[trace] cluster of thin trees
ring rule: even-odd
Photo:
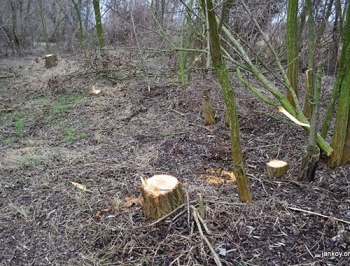
[[[101,48],[110,45],[138,46],[139,49],[157,51],[169,50],[178,54],[178,69],[180,82],[185,83],[192,68],[196,66],[193,62],[199,58],[205,68],[212,67],[216,71],[222,90],[230,123],[230,130],[232,142],[232,156],[241,200],[249,202],[251,200],[240,147],[239,130],[234,94],[228,72],[233,72],[243,85],[265,103],[276,107],[293,117],[310,137],[300,169],[299,180],[313,181],[320,153],[327,155],[327,162],[330,168],[350,163],[350,8],[347,0],[287,0],[283,1],[233,0],[216,1],[212,0],[128,0],[60,0],[54,1],[32,0],[3,0],[0,4],[0,39],[2,46],[6,45],[13,54],[22,55],[36,43],[44,42],[48,51],[54,42],[58,50],[63,49],[79,51],[97,46]],[[323,74],[336,76],[328,110],[324,113],[319,113],[319,106],[322,101],[321,88]],[[306,81],[301,82],[300,75],[306,75]]]
[[[86,49],[94,47],[100,43],[101,39],[96,37],[95,27],[96,23],[96,12],[99,13],[103,29],[104,44],[108,45],[129,44],[135,44],[135,33],[142,34],[140,40],[144,40],[144,45],[156,45],[154,40],[155,30],[159,25],[166,25],[174,29],[179,28],[181,17],[178,13],[181,6],[181,1],[174,1],[156,0],[152,1],[136,0],[54,0],[2,0],[0,4],[0,55],[17,55],[21,56],[28,52],[39,43],[45,44],[47,52],[51,52],[52,47],[55,43],[55,49],[67,52],[74,52],[81,48]],[[157,24],[153,18],[157,18]]]

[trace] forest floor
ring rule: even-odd
[[[98,70],[99,65],[89,64],[77,56],[63,57],[55,68],[46,69],[43,62],[36,63],[32,57],[1,59],[0,64],[0,265],[219,265],[214,259],[213,251],[217,254],[222,265],[350,265],[350,165],[329,170],[323,157],[316,172],[316,181],[307,184],[295,182],[308,137],[302,129],[292,124],[276,109],[265,105],[233,79],[237,101],[243,153],[253,199],[252,205],[239,203],[236,183],[223,174],[232,171],[229,130],[223,123],[224,105],[215,75],[195,73],[185,87],[180,86],[171,71],[161,72],[169,68],[165,60],[156,58],[146,63],[148,71],[138,71],[141,63],[121,56],[111,59]],[[189,200],[196,207],[197,194],[202,193],[206,212],[205,223],[210,231],[202,231],[208,242],[202,237],[187,205],[158,223],[144,218],[140,198],[141,177],[147,178],[156,174],[169,174],[178,178],[187,192]],[[204,126],[201,110],[202,92],[209,87],[218,118],[215,126]],[[289,172],[283,178],[272,180],[266,176],[266,163],[272,159],[285,160],[290,166]],[[92,86],[101,91],[98,95],[91,94]]]

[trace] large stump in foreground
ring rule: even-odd
[[[142,184],[140,188],[142,194],[143,202],[143,208],[144,214],[147,218],[156,219],[160,218],[164,216],[172,211],[185,202],[185,194],[180,182],[174,177],[169,175],[156,175],[148,179],[141,178]]]
[[[266,164],[267,174],[269,178],[273,179],[281,177],[286,174],[289,169],[289,165],[284,161],[278,160],[272,160]]]

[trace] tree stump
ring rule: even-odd
[[[51,54],[49,54],[44,56],[45,62],[45,66],[46,68],[50,68],[56,66],[57,66],[58,60],[57,55]]]
[[[314,181],[316,171],[320,157],[320,150],[318,146],[316,145],[308,145],[305,150],[305,154],[302,160],[300,171],[298,175],[298,181],[302,181],[309,182]]]
[[[180,182],[174,177],[169,175],[156,175],[148,179],[141,178],[142,184],[140,188],[142,194],[143,202],[143,208],[144,214],[147,218],[156,219],[160,218],[164,216],[172,211],[185,202],[185,194]]]
[[[205,125],[211,125],[215,124],[215,115],[211,100],[210,95],[210,90],[205,90],[203,93],[202,100],[203,118],[204,116]]]
[[[266,164],[267,170],[267,174],[269,178],[273,178],[272,179],[281,177],[286,174],[289,169],[289,165],[285,162],[280,160],[272,160]]]

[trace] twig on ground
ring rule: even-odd
[[[201,193],[198,193],[198,200],[197,198],[198,202],[199,208],[200,217],[204,219],[205,219],[205,213],[204,206],[203,202],[202,195]]]
[[[207,234],[211,235],[212,234],[210,230],[207,226],[205,220],[199,215],[198,214],[198,218],[202,224],[207,233]]]
[[[186,116],[186,114],[177,110],[173,109],[170,110],[181,116]]]
[[[188,215],[187,219],[188,217],[188,226],[190,226],[190,204],[188,191],[185,189],[186,197],[187,209]]]
[[[212,133],[214,132],[214,129],[209,128],[206,126],[201,125],[194,123],[192,123],[188,122],[189,125],[191,125],[199,127],[207,130]]]
[[[318,216],[325,218],[332,219],[336,221],[348,224],[350,224],[350,221],[348,221],[340,219],[330,216],[325,215],[318,213],[302,209],[294,207],[286,206],[286,208],[293,210],[302,212]]]
[[[310,251],[306,244],[304,244],[305,247],[312,258],[314,258],[314,256]]]
[[[153,226],[164,220],[170,216],[174,213],[177,212],[177,211],[185,206],[187,206],[187,204],[191,204],[196,202],[196,200],[192,200],[194,201],[191,201],[187,203],[187,202],[181,205],[174,210],[168,214],[162,217],[154,222],[153,223],[141,226],[138,226],[132,228],[134,229],[141,228],[145,228]]]
[[[190,206],[192,210],[192,214],[196,223],[200,234],[202,239],[205,241],[209,248],[212,254],[217,265],[221,266],[222,265],[220,259],[218,255],[215,251],[208,239],[203,233],[199,219],[200,216],[198,212],[195,207],[191,205],[192,206]],[[204,227],[204,224],[203,225]]]

